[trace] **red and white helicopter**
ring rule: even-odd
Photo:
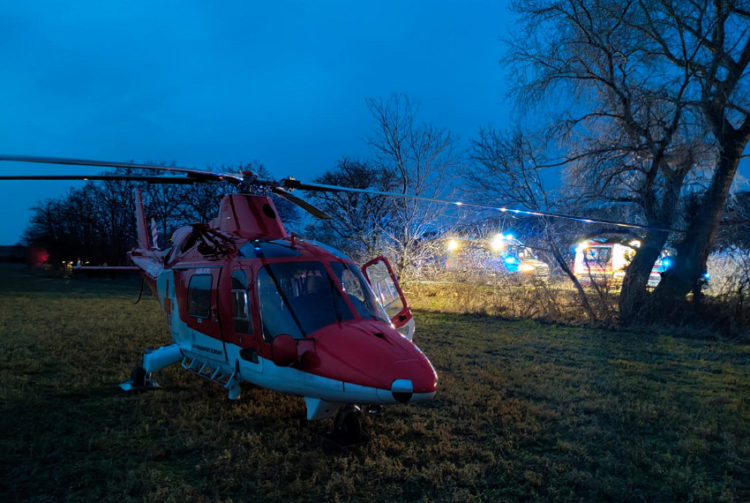
[[[359,404],[375,410],[383,404],[412,403],[433,399],[439,379],[427,356],[412,342],[414,323],[409,307],[387,260],[381,256],[360,267],[340,251],[319,242],[304,240],[286,231],[271,198],[257,193],[270,190],[316,215],[327,216],[285,189],[333,190],[327,186],[303,185],[291,178],[279,182],[259,180],[254,173],[225,174],[188,169],[85,160],[1,155],[0,160],[156,170],[183,176],[100,175],[2,176],[0,180],[127,179],[163,183],[227,182],[238,186],[239,192],[223,197],[217,217],[206,225],[189,225],[175,230],[169,249],[159,250],[149,235],[140,192],[136,194],[137,247],[128,253],[160,303],[172,336],[172,343],[144,353],[142,365],[134,368],[130,380],[120,385],[124,391],[155,387],[154,373],[172,364],[224,386],[230,399],[239,399],[242,381],[305,398],[308,421],[336,416],[333,434],[338,443],[355,443],[362,439]]]

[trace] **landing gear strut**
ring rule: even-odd
[[[362,414],[360,408],[354,405],[348,405],[341,408],[338,412],[334,420],[333,427],[333,431],[327,435],[328,440],[342,448],[355,446],[365,443],[370,437],[362,431],[362,426],[361,422]]]
[[[146,372],[144,368],[140,366],[135,366],[131,373],[130,380],[124,383],[120,384],[121,389],[127,391],[136,390],[136,391],[153,389],[159,387],[158,383]]]
[[[132,369],[130,382],[132,383],[133,387],[138,388],[144,387],[146,382],[146,373],[144,367],[137,366]]]

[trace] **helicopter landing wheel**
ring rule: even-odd
[[[146,383],[146,377],[147,375],[144,368],[140,366],[135,366],[132,370],[130,378],[131,383],[134,388],[141,388],[145,387]]]
[[[362,444],[370,438],[362,429],[362,414],[359,406],[348,405],[341,408],[334,419],[333,430],[328,436],[329,439],[340,447],[350,447]]]

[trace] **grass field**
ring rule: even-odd
[[[230,402],[222,390],[175,367],[160,371],[161,391],[137,394],[122,393],[116,385],[125,380],[144,349],[170,341],[156,301],[149,296],[136,306],[137,280],[59,279],[24,275],[19,268],[2,266],[0,278],[0,501],[730,501],[750,501],[750,346],[728,342],[671,337],[667,334],[616,332],[500,320],[484,316],[416,312],[418,344],[432,360],[441,378],[436,400],[419,406],[393,406],[364,422],[372,439],[357,449],[342,452],[327,445],[320,436],[331,426],[328,422],[306,422],[303,400],[248,386],[238,402]]]

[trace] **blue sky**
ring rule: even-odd
[[[364,99],[404,92],[421,103],[419,118],[446,128],[465,141],[474,136],[481,125],[507,126],[511,109],[506,93],[506,76],[499,62],[505,48],[501,41],[513,24],[507,1],[379,1],[375,2],[291,1],[262,2],[148,1],[70,1],[0,2],[0,59],[3,69],[0,88],[0,153],[71,157],[142,162],[174,162],[182,166],[200,168],[258,160],[274,175],[310,179],[335,165],[341,157],[368,158],[367,139],[374,130]],[[20,237],[35,201],[63,195],[70,184],[51,182],[4,182],[0,187],[0,244],[11,244]],[[3,164],[0,173],[52,173],[53,167]]]

